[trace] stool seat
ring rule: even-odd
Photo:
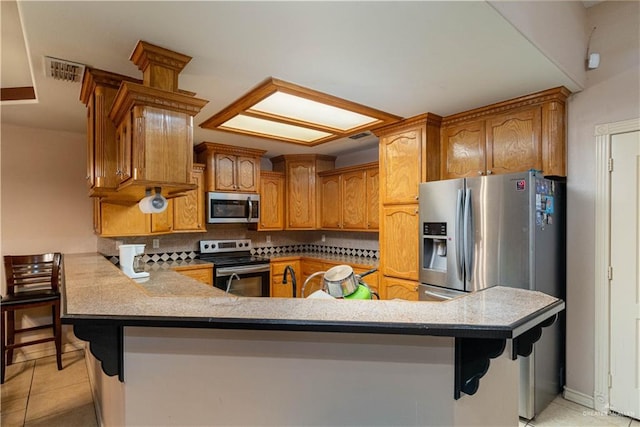
[[[30,303],[47,302],[53,301],[60,298],[60,293],[52,290],[40,290],[36,291],[27,291],[21,292],[15,295],[10,295],[3,297],[0,303],[1,306],[6,306],[17,305],[22,304],[26,302]]]
[[[36,344],[55,341],[56,355],[58,371],[62,369],[62,338],[60,312],[61,298],[59,290],[59,284],[61,276],[62,255],[58,253],[33,255],[4,256],[5,273],[7,282],[7,292],[0,300],[0,310],[2,318],[2,324],[0,328],[1,360],[0,384],[4,384],[5,376],[5,365],[12,365],[14,349]],[[42,324],[25,328],[16,328],[15,311],[36,308],[44,306],[51,306],[51,323]],[[20,342],[16,342],[16,335],[41,329],[51,329],[52,335]]]

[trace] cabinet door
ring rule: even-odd
[[[418,186],[422,179],[421,170],[421,158],[424,128],[415,129],[398,134],[385,136],[380,139],[380,167],[384,178],[381,182],[381,189],[383,204],[416,203],[418,195]]]
[[[193,147],[192,126],[193,118],[186,114],[160,108],[146,106],[142,107],[134,107],[134,153],[133,163],[137,170],[137,179],[173,183],[190,184],[193,165]],[[138,118],[138,108],[142,108],[142,116]]]
[[[294,261],[272,262],[271,265],[271,297],[290,298],[293,296],[293,283],[290,276],[287,277],[287,284],[283,284],[284,271],[286,266],[290,265],[293,269],[296,276],[296,292],[298,297],[299,295],[302,284],[301,277],[300,263],[299,259]]]
[[[258,190],[259,160],[252,157],[244,157],[240,156],[236,158],[236,190],[243,192],[257,192]]]
[[[540,133],[541,129],[541,107],[534,107],[523,111],[501,115],[487,120],[487,141],[486,148],[487,174],[501,174],[524,171],[531,169],[542,170],[542,154]]]
[[[342,180],[340,175],[333,175],[329,176],[320,177],[319,191],[320,191],[320,228],[337,229],[342,228],[342,221],[341,214],[342,208],[341,197],[341,193],[340,189]]]
[[[118,177],[118,184],[122,183],[130,179],[132,175],[132,113],[129,113],[117,129],[117,165],[118,163],[116,174]]]
[[[302,284],[298,287],[301,289],[297,291],[301,294],[302,288],[309,276],[316,272],[324,272],[332,266],[316,260],[304,260],[301,262],[302,278]],[[321,290],[323,286],[323,274],[316,275],[307,284],[304,291],[304,297],[307,297],[317,290]]]
[[[235,178],[236,172],[236,157],[232,155],[221,153],[217,153],[215,156],[215,189],[218,191],[236,191],[236,182]]]
[[[457,126],[450,127],[442,130],[441,148],[442,158],[441,163],[442,179],[446,179],[479,176],[484,174],[486,169],[485,156],[486,137],[485,132],[485,121],[476,121]]]
[[[341,198],[342,200],[342,228],[349,229],[363,230],[367,228],[367,212],[368,208],[367,201],[367,184],[365,171],[355,171],[342,174],[342,184],[341,182],[342,192]]]
[[[101,230],[101,236],[107,237],[112,236],[137,236],[149,234],[151,230],[150,223],[151,225],[150,214],[143,214],[140,210],[137,204],[133,205],[122,205],[100,202]]]
[[[188,267],[177,267],[172,269],[181,274],[189,277],[208,285],[213,285],[213,268],[210,266],[203,266],[198,268]]]
[[[367,220],[367,229],[374,230],[380,229],[379,228],[379,168],[371,169],[366,171],[366,198]]]
[[[382,280],[382,288],[384,288],[383,294],[386,296],[383,298],[389,300],[394,299],[401,299],[413,301],[418,301],[419,297],[418,288],[418,283],[413,281],[404,280],[391,277],[384,276]]]
[[[316,183],[315,166],[313,162],[305,161],[292,161],[287,164],[287,187],[288,191],[287,216],[287,229],[316,229],[316,196],[315,189]]]
[[[382,227],[380,233],[380,250],[382,257],[382,273],[387,276],[412,280],[418,280],[419,252],[419,230],[418,207],[417,203],[412,205],[386,206],[383,209]]]
[[[206,231],[205,220],[204,181],[204,173],[203,169],[193,169],[192,176],[192,182],[198,186],[196,190],[188,191],[186,196],[176,197],[173,201],[173,231]]]
[[[151,233],[170,233],[173,229],[173,213],[174,211],[173,206],[174,200],[170,199],[167,201],[168,205],[166,210],[160,213],[155,214],[151,214]]]
[[[284,175],[268,173],[261,174],[260,185],[260,220],[258,230],[284,230]]]

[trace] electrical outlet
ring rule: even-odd
[[[321,241],[324,242],[326,242],[326,236],[323,234],[321,237]]]
[[[152,240],[152,246],[154,249],[158,249],[160,246],[160,239],[156,238]]]
[[[271,243],[271,237],[272,236],[268,235],[266,237],[266,243]]]
[[[115,243],[116,249],[120,249],[119,248],[123,243],[124,242],[120,240],[116,240]]]

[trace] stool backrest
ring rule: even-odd
[[[61,253],[48,253],[46,254],[13,256],[11,255],[4,256],[4,263],[7,282],[7,295],[13,295],[22,291],[43,290],[50,289],[57,293],[59,289],[60,273],[62,256]]]

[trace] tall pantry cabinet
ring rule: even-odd
[[[387,299],[400,298],[414,300],[418,300],[419,248],[418,191],[420,182],[438,180],[440,176],[439,164],[440,134],[441,117],[431,113],[426,113],[373,131],[379,137],[380,195],[380,270],[382,274],[380,289],[381,297]]]

